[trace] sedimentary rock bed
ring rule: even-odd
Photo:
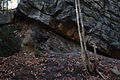
[[[120,1],[116,0],[95,0],[91,1],[87,0],[81,0],[81,5],[83,20],[86,32],[86,40],[88,45],[92,47],[92,43],[95,43],[97,46],[99,51],[103,52],[106,54],[113,55],[117,55],[116,58],[120,53],[120,19],[120,5],[119,7]],[[76,14],[75,9],[74,0],[49,0],[51,1],[45,0],[22,0],[18,7],[18,12],[23,14],[27,17],[35,21],[37,21],[46,25],[47,25],[47,27],[51,28],[55,31],[76,41],[78,41],[79,38],[78,37],[76,21]]]

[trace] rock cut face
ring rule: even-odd
[[[113,57],[120,58],[120,18],[120,1],[118,0],[81,0],[81,5],[83,20],[84,25],[86,34],[86,39],[87,45],[92,46],[92,43],[95,43],[99,51],[103,52],[104,53]],[[53,29],[57,32],[74,40],[77,41],[79,40],[77,31],[76,18],[76,13],[75,9],[74,0],[49,0],[51,1],[45,0],[22,0],[22,1],[18,7],[18,11],[23,14],[27,17],[36,21],[38,21],[44,24]]]

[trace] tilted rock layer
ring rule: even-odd
[[[120,1],[118,0],[81,0],[81,5],[83,20],[84,25],[86,34],[86,40],[88,45],[91,46],[94,42],[97,46],[98,50],[112,56],[116,56],[116,57],[120,58],[120,31]],[[77,41],[79,40],[78,32],[77,31],[76,18],[76,14],[74,0],[22,0],[18,7],[18,11],[23,14],[27,17],[40,22],[46,25],[51,28],[57,32],[74,40]]]

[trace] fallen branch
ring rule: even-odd
[[[97,71],[99,70],[97,68],[96,71],[100,76],[101,78],[102,76],[103,80],[106,80],[104,76],[103,76],[101,72]]]
[[[98,66],[98,64],[97,54],[96,50],[97,46],[96,47],[95,43],[93,43],[94,53],[95,65],[96,70]]]

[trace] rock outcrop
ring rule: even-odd
[[[97,49],[102,52],[103,52],[108,55],[113,56],[120,58],[120,19],[120,1],[118,0],[81,0],[81,4],[83,20],[85,28],[87,45],[92,47],[92,43],[95,43],[97,45]],[[28,18],[38,22],[46,25],[50,28],[51,28],[58,33],[65,36],[69,37],[69,38],[78,42],[79,39],[78,36],[76,21],[76,14],[75,9],[74,0],[49,0],[51,1],[45,0],[22,0],[18,7],[17,12],[17,14],[23,14]]]
[[[33,41],[36,45],[36,49],[42,50],[48,53],[67,53],[76,52],[80,52],[80,48],[79,44],[75,44],[75,43],[63,38],[63,37],[60,36],[55,34],[52,32],[48,32],[42,29],[32,28],[32,31],[31,36],[33,39]]]
[[[14,16],[14,10],[10,10],[12,11],[0,11],[0,27],[6,24],[10,24],[11,23]]]

